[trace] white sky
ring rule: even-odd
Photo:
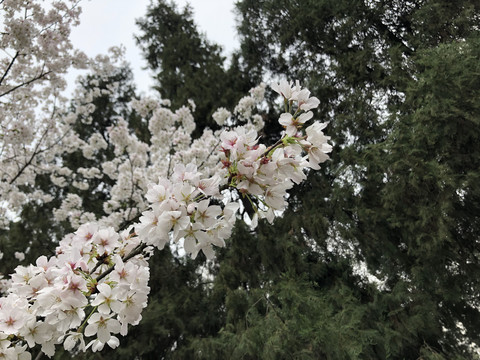
[[[133,38],[133,34],[139,34],[139,30],[135,24],[135,20],[145,15],[147,6],[151,0],[83,0],[81,4],[83,10],[81,16],[81,22],[79,26],[73,29],[71,38],[75,47],[83,51],[89,56],[106,53],[109,47],[113,46],[124,45],[126,49],[126,58],[133,68],[136,86],[138,90],[146,92],[152,84],[148,72],[142,69],[146,65]],[[238,45],[238,39],[235,34],[235,24],[233,11],[234,5],[234,0],[175,0],[179,7],[183,8],[187,2],[193,7],[194,19],[201,32],[205,33],[208,39],[223,46],[225,55],[230,54]],[[78,73],[73,72],[68,76],[69,92],[73,91],[73,83]]]

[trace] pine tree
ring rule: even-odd
[[[273,352],[277,357],[302,358],[471,358],[470,343],[478,341],[478,246],[476,236],[478,205],[477,179],[478,167],[474,143],[478,138],[479,112],[474,100],[478,97],[478,3],[467,1],[454,4],[441,1],[404,2],[282,1],[245,1],[238,2],[243,59],[259,73],[288,74],[291,78],[306,79],[308,87],[322,99],[321,110],[323,118],[331,121],[328,131],[335,145],[332,160],[319,175],[312,175],[304,187],[292,191],[290,199],[291,208],[280,222],[290,224],[290,231],[277,224],[281,231],[269,235],[288,244],[294,239],[305,248],[305,259],[295,258],[294,265],[314,256],[335,269],[349,258],[343,270],[351,273],[348,281],[333,272],[323,276],[330,281],[344,284],[346,290],[339,296],[327,286],[303,287],[306,299],[313,293],[333,304],[343,304],[333,311],[315,313],[308,308],[296,314],[328,324],[323,330],[338,340],[335,349],[322,339],[314,325],[288,329],[306,337],[313,345],[300,344],[298,353]],[[251,316],[251,312],[258,314],[257,303],[252,298],[242,306],[232,304],[224,311],[244,321],[244,328],[229,328],[221,333],[221,340],[199,341],[208,350],[225,341],[224,351],[248,358],[267,358],[255,338],[264,344],[275,343],[275,332],[267,329],[275,310]],[[265,254],[258,266],[264,272],[273,256],[275,264],[285,264],[281,272],[296,284],[303,280],[283,258],[275,258],[275,248],[261,249]],[[365,261],[370,273],[384,280],[383,286],[376,288],[352,275],[352,265]],[[271,298],[282,294],[281,282],[271,272],[264,291]],[[348,310],[356,314],[368,314],[353,326],[337,319]],[[286,304],[279,300],[276,312],[287,319]],[[244,298],[255,292],[252,285],[241,292]],[[255,267],[244,278],[257,278]],[[356,302],[349,301],[349,293],[354,295]],[[319,353],[312,352],[316,344]]]
[[[193,14],[189,5],[182,9],[178,9],[174,2],[169,2],[165,0],[156,0],[148,7],[146,16],[137,22],[142,34],[137,37],[137,42],[142,50],[149,68],[154,74],[156,84],[154,88],[159,91],[162,98],[171,100],[173,108],[177,108],[187,103],[190,98],[196,105],[195,115],[197,128],[193,136],[199,136],[205,127],[218,128],[211,116],[216,109],[220,107],[232,108],[251,87],[258,85],[259,78],[251,77],[239,67],[238,55],[233,54],[229,68],[226,68],[225,59],[220,46],[207,40],[204,34],[201,34],[193,20]]]
[[[439,325],[448,329],[444,335],[446,339],[443,348],[461,351],[463,347],[458,342],[480,342],[480,315],[478,305],[479,274],[480,270],[478,237],[480,208],[479,204],[480,190],[478,186],[480,154],[476,150],[480,137],[480,107],[477,100],[480,92],[480,65],[478,61],[480,53],[480,36],[457,42],[451,42],[418,52],[416,62],[419,69],[418,80],[407,90],[403,111],[394,125],[390,136],[379,148],[385,154],[383,168],[387,178],[379,196],[383,211],[369,217],[369,222],[362,225],[366,232],[372,231],[372,227],[389,233],[388,245],[382,253],[370,249],[369,256],[376,257],[377,264],[390,279],[393,274],[405,274],[404,282],[409,282],[410,302],[432,302],[431,314],[435,314]]]

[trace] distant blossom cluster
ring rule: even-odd
[[[184,106],[174,111],[169,108],[170,104],[167,100],[160,101],[147,97],[132,101],[132,108],[146,120],[150,137],[150,144],[141,140],[129,130],[127,121],[120,118],[108,130],[109,145],[113,147],[115,155],[114,160],[102,162],[101,168],[93,167],[89,168],[69,169],[64,166],[57,166],[52,175],[59,186],[66,186],[70,183],[77,188],[81,184],[88,186],[89,180],[106,178],[114,184],[103,207],[105,215],[101,217],[85,211],[81,197],[75,194],[69,194],[63,201],[60,207],[53,212],[58,221],[68,220],[74,228],[86,222],[96,222],[105,226],[112,226],[117,229],[124,223],[137,218],[149,205],[144,195],[149,189],[150,184],[157,182],[159,178],[169,179],[172,175],[176,164],[196,166],[202,177],[206,178],[217,174],[224,183],[222,166],[219,160],[221,155],[217,150],[220,145],[220,130],[214,131],[207,128],[199,138],[192,140],[191,134],[196,129],[192,112],[195,105],[191,101],[188,107]],[[265,84],[252,89],[252,95],[244,97],[241,101],[250,103],[248,107],[237,108],[236,112],[246,129],[256,130],[263,127],[261,116],[257,114],[247,116],[242,110],[251,114],[263,100]],[[86,158],[93,157],[107,145],[101,139],[92,139],[96,134],[87,142],[73,132],[68,138],[68,151],[81,148]],[[93,99],[95,89],[77,94],[79,99]],[[82,112],[76,116],[88,117],[88,112]],[[231,118],[231,113],[224,109],[228,113],[227,117]]]
[[[2,51],[0,58],[0,200],[0,229],[8,225],[8,211],[16,211],[29,201],[52,201],[52,196],[36,189],[27,195],[21,188],[34,186],[36,175],[43,172],[48,173],[56,155],[63,150],[59,143],[68,134],[70,127],[57,111],[64,100],[60,94],[66,87],[64,76],[69,68],[85,69],[88,65],[89,61],[86,55],[74,49],[69,38],[72,26],[78,24],[81,11],[77,0],[51,1],[48,7],[43,1],[4,0],[0,2],[0,47]]]

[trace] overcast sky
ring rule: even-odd
[[[132,66],[137,87],[141,91],[147,91],[152,84],[148,72],[141,69],[146,66],[132,36],[139,33],[134,21],[145,15],[147,6],[151,0],[83,0],[81,4],[83,10],[80,25],[73,30],[72,39],[74,46],[82,50],[89,56],[106,53],[109,47],[123,44],[126,49],[126,59]],[[188,3],[192,6],[194,13],[194,19],[201,32],[205,33],[208,39],[224,46],[225,55],[229,54],[232,50],[238,47],[238,39],[235,34],[235,26],[233,10],[234,6],[234,0],[174,0],[182,8]],[[72,73],[68,79],[69,83],[73,83],[76,73]],[[70,92],[73,87],[69,85]]]

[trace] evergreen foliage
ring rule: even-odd
[[[313,290],[319,297],[328,297],[330,304],[345,303],[335,311],[318,314],[304,310],[301,315],[338,327],[338,332],[328,331],[337,340],[335,349],[319,338],[317,329],[304,327],[289,329],[295,334],[306,332],[323,353],[311,353],[309,358],[390,358],[394,359],[427,358],[437,359],[472,358],[470,345],[478,340],[478,235],[477,228],[478,202],[477,181],[479,156],[475,151],[479,128],[478,89],[478,3],[466,1],[454,5],[440,1],[351,2],[335,1],[244,1],[237,3],[244,60],[259,72],[272,74],[287,73],[290,78],[306,79],[309,89],[320,95],[323,118],[331,120],[328,131],[335,145],[331,162],[326,165],[323,173],[313,174],[305,185],[292,191],[290,200],[291,208],[274,227],[269,236],[287,244],[296,230],[298,245],[307,244],[304,260],[313,254],[321,254],[321,261],[334,265],[347,261],[350,274],[356,264],[365,264],[370,273],[382,280],[382,286],[375,288],[364,279],[344,282],[347,291],[338,298],[328,286],[303,288],[306,298]],[[365,305],[369,314],[354,326],[356,338],[345,340],[350,328],[336,317],[351,305],[360,314]],[[230,344],[241,344],[250,331],[237,329],[231,332]],[[283,292],[270,272],[269,298]],[[265,314],[248,327],[266,329],[269,319]],[[264,345],[275,340],[275,334],[265,329],[263,340]],[[250,358],[268,358],[258,347],[249,353]],[[279,226],[280,221],[291,225],[289,239],[281,238],[288,230]],[[287,354],[287,349],[278,353],[291,358],[302,358],[303,354]],[[349,303],[349,292],[365,302]],[[294,266],[290,265],[281,272],[291,276]],[[271,243],[267,253],[270,259],[274,252]],[[340,281],[334,272],[329,281]],[[303,279],[295,274],[295,285]],[[362,298],[359,294],[366,291],[371,295]],[[274,263],[289,264],[278,258]],[[295,259],[294,264],[301,264],[301,257]],[[304,343],[299,349],[311,349]],[[361,336],[368,329],[368,337]]]
[[[179,10],[174,3],[166,0],[158,0],[151,3],[144,18],[137,21],[142,34],[137,37],[137,42],[141,48],[156,82],[155,88],[163,98],[171,100],[173,108],[178,108],[186,103],[190,99],[194,101],[196,105],[195,117],[197,122],[196,137],[207,126],[213,129],[218,128],[211,116],[218,107],[232,108],[249,89],[257,84],[258,78],[253,78],[241,70],[237,55],[232,56],[230,67],[225,69],[225,58],[222,54],[221,47],[208,41],[204,35],[199,32],[194,22],[191,8],[187,6]]]

